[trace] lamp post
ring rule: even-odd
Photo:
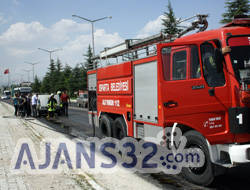
[[[34,63],[28,62],[24,62],[27,63],[33,66],[33,84],[34,82],[34,65],[39,64],[41,62]]]
[[[16,75],[22,76],[21,77],[21,84],[23,82],[23,78],[24,74],[23,75],[19,74]]]
[[[104,19],[111,19],[112,17],[112,16],[100,18],[101,19],[91,20],[90,20],[86,18],[81,17],[77,15],[72,15],[72,17],[77,17],[81,19],[85,20],[89,22],[91,22],[92,26],[92,42],[93,52],[93,56],[95,56],[94,40],[94,32],[93,23]]]
[[[62,49],[58,49],[50,51],[45,49],[39,48],[37,49],[50,53],[50,62],[51,60],[51,53],[61,50],[64,50]]]
[[[28,73],[28,83],[29,81],[29,72],[33,70],[22,70],[25,71]]]

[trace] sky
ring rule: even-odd
[[[92,20],[112,16],[112,19],[105,19],[94,23],[94,38],[95,54],[97,54],[106,47],[111,47],[123,43],[125,39],[138,39],[158,34],[162,28],[162,20],[164,12],[167,11],[168,0],[67,0],[0,0],[0,73],[2,84],[8,84],[8,74],[4,74],[5,69],[9,69],[9,76],[11,84],[18,84],[22,81],[33,81],[33,66],[25,62],[38,63],[34,67],[34,73],[41,80],[45,75],[48,70],[50,58],[50,53],[37,49],[40,48],[50,51],[57,50],[51,54],[51,58],[55,60],[59,59],[65,67],[66,64],[74,68],[78,63],[86,63],[85,58],[82,54],[86,54],[88,46],[92,44],[92,32],[91,23],[76,17],[72,17],[72,14],[77,15]],[[172,7],[177,18],[185,19],[198,14],[209,14],[208,21],[209,25],[207,30],[215,29],[222,26],[219,23],[225,10],[225,1],[221,0],[171,0]]]

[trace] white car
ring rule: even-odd
[[[2,101],[4,99],[8,99],[8,97],[4,95],[1,96]]]
[[[82,94],[81,93],[77,99],[77,104],[79,107],[82,106],[86,108],[88,105],[88,94],[86,93]]]

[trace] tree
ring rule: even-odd
[[[49,93],[47,94],[51,93],[50,82],[50,78],[48,74],[47,73],[45,77],[44,77],[42,82],[41,85],[40,91],[42,94],[47,93]]]
[[[174,35],[179,33],[183,30],[177,28],[178,24],[180,23],[180,19],[177,19],[174,14],[174,13],[170,0],[168,0],[168,7],[167,5],[168,12],[164,12],[164,16],[167,18],[161,20],[164,22],[162,24],[165,28],[164,27],[163,32],[169,35]]]
[[[55,63],[53,59],[51,59],[51,61],[48,74],[50,81],[49,85],[52,93],[56,93],[54,92],[56,91],[55,84],[58,79],[56,75],[56,67]]]
[[[235,15],[241,15],[248,14],[250,11],[250,7],[249,0],[226,0],[225,4],[226,4],[225,8],[227,8],[227,12],[222,14],[223,19],[219,22],[222,24],[226,24],[231,22]]]
[[[39,77],[35,76],[34,81],[34,83],[32,85],[32,91],[38,93],[40,93],[41,83],[38,78]]]
[[[91,46],[89,45],[87,52],[88,53],[83,55],[87,58],[85,60],[87,61],[85,67],[89,70],[94,69],[94,67],[92,66],[94,66],[92,58],[93,56],[91,49]]]
[[[62,75],[63,67],[61,61],[58,59],[57,59],[55,72],[54,76],[55,74],[54,79],[55,77],[55,85],[54,83],[56,91],[63,91],[64,89],[64,87],[65,85],[63,80],[60,79],[62,79]]]
[[[72,71],[72,73],[68,81],[69,85],[69,91],[71,96],[73,96],[75,95],[74,92],[78,92],[80,90],[85,90],[87,86],[86,79],[86,74],[87,76],[86,72],[87,74],[85,67],[80,67],[80,64],[77,64],[75,68]]]
[[[69,79],[72,74],[72,69],[69,65],[65,64],[67,65],[65,66],[61,75],[61,79],[60,79],[63,84],[63,89],[60,90],[64,91],[62,90],[68,90],[70,85],[69,83]]]

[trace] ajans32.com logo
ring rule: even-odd
[[[101,139],[95,138],[82,139],[76,138],[71,140],[67,138],[51,139],[44,139],[40,144],[40,151],[35,149],[34,143],[30,139],[26,138],[19,139],[16,145],[10,166],[10,171],[14,174],[19,174],[25,172],[32,174],[56,174],[66,170],[78,169],[78,171],[86,172],[95,174],[96,173],[130,172],[153,173],[163,172],[167,174],[176,174],[180,173],[182,167],[199,167],[203,166],[205,158],[203,151],[198,148],[192,148],[186,149],[185,147],[187,140],[182,134],[180,129],[176,127],[173,133],[172,127],[164,128],[164,136],[162,131],[156,138],[146,138],[139,141],[133,138],[129,137],[119,140],[110,137]]]

